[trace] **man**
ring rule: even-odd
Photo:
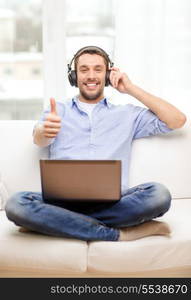
[[[170,208],[171,196],[166,187],[158,183],[150,182],[128,189],[128,170],[132,140],[158,134],[162,134],[183,126],[186,120],[185,115],[169,103],[148,93],[132,83],[126,74],[121,72],[118,68],[114,67],[105,51],[97,47],[89,46],[79,50],[74,57],[75,70],[71,69],[72,61],[68,67],[69,82],[79,88],[79,95],[66,103],[56,103],[54,99],[50,99],[50,110],[44,112],[42,118],[34,130],[34,142],[41,147],[50,147],[50,159],[117,159],[122,161],[122,196],[118,202],[112,203],[77,205],[63,202],[62,206],[48,204],[43,201],[41,193],[21,192],[11,197],[6,206],[6,211],[8,218],[24,228],[50,235],[75,238],[85,240],[105,240],[118,241],[131,240],[150,235],[167,235],[171,232],[167,224],[153,219],[163,215]],[[149,109],[128,104],[124,105],[112,105],[104,95],[104,86],[110,84],[121,93],[125,93],[134,97]]]

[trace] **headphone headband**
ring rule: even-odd
[[[72,70],[72,65],[73,61],[74,61],[85,52],[88,51],[97,51],[104,56],[107,62],[109,67],[112,68],[114,64],[110,59],[108,54],[101,48],[96,46],[85,46],[77,51],[75,55],[73,57],[71,61],[67,66],[68,66],[68,77],[69,81],[72,86],[76,86],[77,88],[77,75],[76,70]],[[109,76],[110,78],[110,70],[107,70],[106,73],[106,79],[105,84],[107,87],[110,83]]]

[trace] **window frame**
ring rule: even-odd
[[[66,82],[67,78],[66,65],[66,36],[65,32],[66,26],[65,10],[66,6],[65,0],[42,0],[42,15],[43,45],[43,70],[44,92],[44,107],[48,106],[50,97],[54,97],[56,101],[61,101],[65,98],[66,94]]]

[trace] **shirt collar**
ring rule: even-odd
[[[110,103],[108,98],[106,97],[104,98],[97,103],[100,104],[107,106],[109,108],[111,108],[112,104]],[[76,97],[73,97],[71,103],[70,102],[71,106],[72,107],[75,105],[79,106],[78,105],[78,96],[74,96]]]

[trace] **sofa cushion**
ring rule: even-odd
[[[57,238],[34,233],[20,233],[17,226],[8,221],[4,212],[0,212],[0,277],[12,277],[16,276],[37,277],[82,277],[87,276],[98,277],[102,276],[109,277],[124,277],[134,277],[147,275],[156,276],[161,275],[165,277],[167,273],[180,277],[181,272],[189,278],[191,275],[191,222],[190,217],[191,199],[181,199],[172,201],[172,206],[169,212],[163,217],[158,219],[168,222],[172,229],[172,233],[171,237],[153,236],[134,241],[126,242],[90,242],[87,249],[87,243],[82,241]]]
[[[190,158],[191,148],[191,121],[189,117],[184,127],[161,136],[152,136],[152,137],[135,140],[133,144],[130,168],[129,175],[130,173],[129,181],[130,187],[132,187],[145,182],[155,181],[163,184],[168,187],[172,195],[173,199],[178,198],[191,198],[191,186],[190,182],[191,166]]]
[[[67,239],[47,236],[35,233],[22,233],[18,231],[19,227],[15,225],[7,219],[4,211],[0,211],[0,272],[1,276],[12,273],[22,274],[25,273],[33,274],[37,276],[41,275],[45,276],[57,274],[58,276],[64,274],[80,274],[86,271],[87,267],[87,244],[86,242],[73,239]]]
[[[133,143],[132,158],[130,166],[129,179],[130,186],[134,186],[149,181],[156,181],[165,184],[169,189],[173,198],[186,198],[191,197],[191,186],[190,182],[191,166],[190,162],[191,142],[191,122],[189,117],[187,123],[182,129],[176,130],[164,136],[157,136],[135,140]],[[36,191],[41,191],[39,163],[39,158],[47,158],[48,152],[47,148],[42,149],[33,144],[32,133],[36,121],[0,121],[0,134],[2,143],[0,149],[0,171],[3,177],[3,181],[7,188],[9,195],[23,190]]]
[[[4,183],[1,178],[1,175],[0,177],[0,210],[3,210],[5,206],[5,204],[8,198],[8,192]]]
[[[40,175],[39,160],[41,158],[47,158],[48,154],[48,148],[41,148],[33,144],[33,138],[32,134],[34,125],[35,125],[36,121],[0,121],[0,133],[2,142],[0,149],[0,170],[2,177],[3,182],[6,186],[9,196],[19,191],[25,190],[34,191],[41,191]]]
[[[171,237],[157,236],[152,236],[134,241],[126,242],[92,242],[89,244],[88,257],[88,271],[93,273],[112,274],[114,275],[126,273],[134,275],[137,272],[147,272],[158,271],[167,269],[171,269],[189,268],[189,274],[191,277],[191,220],[190,216],[191,206],[191,199],[181,199],[172,201],[171,209],[162,217],[157,219],[168,222],[172,231]]]

